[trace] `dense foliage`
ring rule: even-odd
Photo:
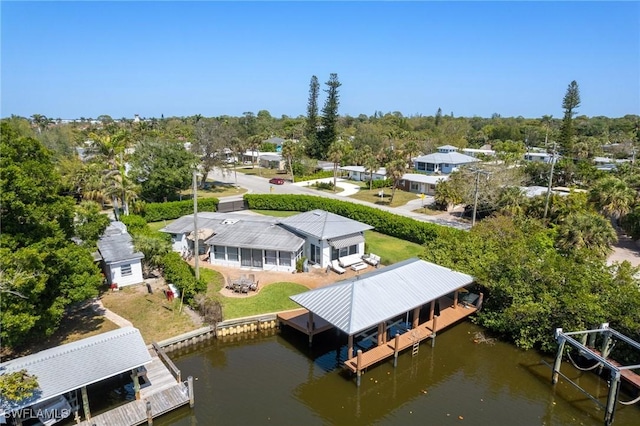
[[[18,402],[26,398],[30,398],[39,387],[37,377],[32,375],[28,374],[27,370],[24,369],[10,373],[0,374],[0,401],[6,400],[2,402]]]
[[[16,347],[33,339],[52,334],[57,328],[66,308],[72,304],[96,296],[102,280],[99,270],[87,249],[77,245],[70,240],[74,233],[74,202],[72,198],[59,195],[61,187],[60,177],[55,173],[50,153],[34,138],[21,135],[9,122],[3,122],[0,163],[1,213],[2,231],[0,253],[0,316],[1,324],[0,337],[4,345]]]

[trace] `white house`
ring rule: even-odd
[[[386,168],[382,167],[378,169],[372,173],[366,170],[364,166],[345,166],[339,168],[340,170],[348,173],[348,178],[352,180],[359,181],[368,181],[372,178],[374,180],[382,180],[386,179]]]
[[[461,151],[463,154],[476,158],[480,156],[480,155],[491,156],[495,156],[496,152],[494,150],[488,149],[463,148]]]
[[[436,186],[441,182],[448,180],[449,177],[445,175],[433,175],[417,174],[407,173],[409,174],[404,174],[400,183],[400,188],[406,191],[416,193],[428,195],[435,195]]]
[[[350,255],[365,255],[364,244],[364,230],[374,229],[372,226],[322,210],[313,210],[279,220],[280,225],[298,235],[304,239],[304,254],[310,262],[324,268],[328,266],[331,261]]]
[[[285,218],[281,218],[235,213],[214,213],[210,212],[198,214],[198,230],[208,229],[212,232],[208,237],[199,239],[202,247],[207,247],[201,253],[207,253],[210,264],[247,269],[291,272],[296,270],[296,261],[304,256],[312,263],[325,268],[333,260],[352,254],[364,255],[364,231],[373,227],[320,209]],[[192,214],[180,218],[160,230],[172,235],[173,250],[184,254],[193,251],[193,242],[187,237],[193,234],[194,223]]]
[[[286,162],[282,155],[277,153],[264,153],[259,155],[259,165],[264,168],[283,170],[286,166]]]
[[[526,152],[524,155],[524,160],[532,162],[536,162],[551,163],[553,156],[552,154],[544,152]]]
[[[428,173],[438,173],[449,174],[456,170],[458,167],[480,161],[479,160],[471,156],[457,152],[458,148],[450,145],[446,145],[438,148],[438,152],[418,157],[414,159],[414,168],[417,172]]]
[[[121,222],[117,221],[111,223],[107,228],[101,238],[97,242],[98,250],[102,259],[102,264],[106,280],[109,285],[117,284],[118,288],[143,282],[142,265],[141,261],[144,257],[144,254],[140,252],[135,252],[133,244],[132,237],[127,233],[126,226]]]

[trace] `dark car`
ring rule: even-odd
[[[280,178],[271,178],[269,181],[269,183],[279,185],[281,185],[285,183],[284,179]]]

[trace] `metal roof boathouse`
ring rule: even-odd
[[[343,363],[346,368],[357,374],[359,383],[360,374],[365,369],[392,356],[397,360],[398,353],[412,346],[417,354],[419,342],[431,337],[434,345],[437,332],[476,312],[481,306],[483,294],[472,294],[465,288],[474,282],[474,277],[438,265],[414,258],[325,287],[315,289],[290,297],[305,309],[279,314],[280,321],[309,335],[310,345],[313,335],[334,327],[348,335],[347,360]],[[353,353],[356,346],[360,348],[354,358]]]

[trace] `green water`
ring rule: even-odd
[[[346,354],[346,338],[342,337],[339,346],[332,330],[314,338],[314,348],[308,349],[306,337],[290,329],[265,335],[226,338],[170,354],[185,379],[189,374],[195,378],[195,407],[177,410],[156,420],[155,425],[426,425],[603,425],[603,408],[561,379],[554,389],[550,383],[551,370],[541,362],[542,356],[534,351],[521,351],[511,345],[499,342],[492,344],[474,343],[474,335],[480,328],[469,323],[462,323],[438,335],[435,348],[425,341],[414,358],[409,350],[400,356],[397,368],[389,361],[372,368],[363,376],[361,387],[357,387],[354,379],[337,366]],[[590,373],[582,373],[564,362],[561,371],[606,403],[607,384]],[[616,426],[640,426],[640,407],[618,405],[614,422]],[[629,400],[632,396],[621,394],[621,400]]]

